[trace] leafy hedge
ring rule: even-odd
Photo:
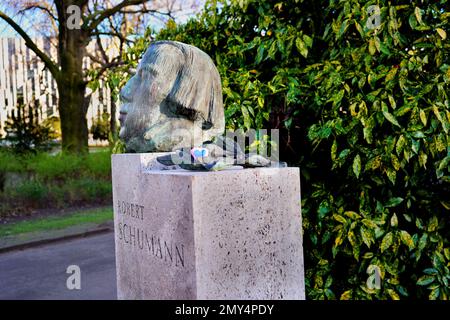
[[[17,154],[10,151],[0,149],[0,223],[18,216],[30,215],[38,209],[44,209],[49,210],[73,206],[96,205],[110,202],[112,194],[111,177],[111,154],[108,150],[93,152],[83,157],[75,155],[40,153],[33,153]]]
[[[365,1],[361,0],[331,1],[308,0],[270,1],[234,1],[208,2],[203,13],[195,19],[178,26],[171,22],[155,38],[175,40],[195,45],[208,53],[215,60],[222,78],[228,128],[254,128],[269,127],[282,129],[282,157],[302,169],[302,205],[307,294],[310,299],[397,299],[402,297],[426,299],[448,299],[450,274],[449,216],[450,204],[449,175],[450,153],[450,111],[448,94],[450,78],[449,44],[448,40],[450,9],[446,1]],[[150,40],[147,35],[124,57],[133,65]],[[373,29],[374,16],[369,9],[372,4],[380,7],[380,25]],[[374,278],[374,273],[381,274],[381,289],[366,284]]]

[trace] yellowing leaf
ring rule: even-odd
[[[333,217],[335,220],[341,223],[346,224],[347,222],[345,218],[340,215],[336,214],[334,214]]]
[[[394,213],[392,217],[391,216],[391,220],[390,222],[392,227],[397,227],[398,223],[398,219],[396,214]]]
[[[348,239],[350,243],[353,246],[351,247],[355,247],[357,244],[357,242],[356,237],[353,231],[350,231],[348,234]]]
[[[422,24],[422,16],[421,9],[418,7],[416,7],[415,10],[415,15],[418,23],[421,24]]]
[[[419,115],[420,113],[420,118],[424,126],[426,126],[427,122],[427,117],[425,111],[421,109]]]
[[[375,41],[372,39],[370,40],[369,41],[369,51],[370,55],[374,55],[376,51]]]
[[[388,249],[393,243],[393,234],[394,233],[390,232],[386,234],[382,241],[380,248],[382,253]]]
[[[363,242],[365,243],[368,248],[370,248],[371,244],[372,240],[373,242],[373,237],[371,232],[367,229],[363,227],[361,227],[360,231]]]
[[[389,179],[393,185],[395,185],[396,177],[396,171],[390,168],[387,168],[386,170],[386,174]]]
[[[351,296],[352,290],[348,290],[343,293],[342,294],[340,298],[340,300],[350,300],[351,298]]]
[[[383,112],[384,117],[390,122],[396,126],[401,127],[400,125],[394,116],[390,113],[385,111],[386,112]]]
[[[414,249],[414,242],[412,238],[408,232],[403,230],[401,231],[400,232],[400,236],[401,240],[410,250]]]
[[[390,296],[393,300],[400,300],[400,298],[398,294],[393,290],[391,289],[387,289],[387,291]]]
[[[426,165],[428,157],[426,153],[420,152],[419,157],[419,163],[422,167],[426,168]]]
[[[297,49],[302,56],[306,58],[308,54],[308,50],[304,41],[299,37],[298,37],[295,42]]]
[[[447,36],[446,31],[440,28],[437,28],[436,30],[439,35],[440,35],[443,40],[445,40]]]
[[[393,154],[391,154],[391,162],[395,170],[397,171],[401,168],[401,164],[398,158]]]
[[[354,220],[360,219],[361,217],[360,215],[353,211],[348,211],[344,212],[344,214],[345,215],[350,218]]]
[[[404,136],[402,134],[399,138],[398,136],[397,144],[395,146],[395,152],[397,152],[397,155],[401,155],[400,154],[403,150],[406,144],[406,140]]]
[[[361,159],[359,154],[355,156],[353,163],[353,172],[358,179],[361,171]]]

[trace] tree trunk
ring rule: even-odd
[[[83,154],[88,152],[88,132],[86,115],[85,96],[86,86],[82,83],[77,84],[69,83],[64,80],[58,82],[59,102],[59,109],[62,137],[62,146],[63,152]]]
[[[61,123],[62,141],[62,146],[63,152],[83,154],[88,152],[88,132],[86,115],[88,106],[85,102],[86,84],[83,73],[83,59],[86,54],[86,49],[89,38],[87,32],[81,29],[69,29],[67,26],[67,7],[75,2],[72,0],[65,0],[67,1],[57,2],[57,8],[59,12],[60,19],[59,32],[59,44],[58,53],[61,70],[57,80],[59,96],[59,111]]]
[[[111,106],[110,125],[110,130],[113,143],[116,141],[117,137],[117,129],[116,110],[116,100],[113,98],[111,98]]]

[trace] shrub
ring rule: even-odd
[[[102,114],[97,117],[97,118],[93,119],[93,123],[91,127],[90,131],[93,135],[93,139],[104,140],[108,141],[107,140],[109,139],[110,131],[110,117],[109,113],[102,113]]]
[[[412,298],[448,299],[450,274],[449,218],[450,111],[448,94],[450,78],[449,43],[447,39],[450,11],[446,1],[366,1],[362,0],[340,1],[232,1],[216,5],[215,1],[208,2],[202,15],[178,27],[172,21],[154,38],[180,41],[194,45],[207,52],[215,61],[221,74],[228,127],[256,128],[265,127],[282,129],[281,143],[282,157],[302,168],[302,205],[307,297],[313,299],[386,299]],[[365,23],[374,17],[368,13],[370,5],[379,5],[381,24],[374,30]],[[131,66],[149,42],[141,39],[126,58]],[[381,276],[381,289],[368,286],[367,280],[376,272]]]
[[[103,199],[110,199],[112,192],[112,186],[110,181],[100,181],[96,179],[86,177],[84,178],[71,180],[65,185],[65,189],[68,195],[71,202],[82,201],[95,201],[102,202]]]
[[[0,151],[0,217],[7,216],[29,214],[32,210],[43,208],[50,209],[89,204],[102,204],[111,200],[112,193],[111,184],[111,173],[110,152],[107,150],[95,152],[82,157],[74,155],[62,154],[53,155],[45,153],[30,154],[30,153],[20,155],[5,151]],[[15,172],[18,176],[17,182],[13,184],[6,182],[7,177],[11,178],[10,172]]]
[[[32,181],[27,181],[21,184],[16,188],[15,193],[20,200],[24,201],[28,201],[36,203],[37,202],[46,202],[48,194],[48,188],[39,181],[31,180]]]
[[[111,153],[108,151],[100,151],[94,152],[89,154],[89,155],[85,161],[86,168],[87,170],[87,174],[97,177],[102,177],[108,179],[111,175]]]
[[[36,102],[34,106],[28,105],[29,106],[20,105],[10,114],[5,124],[6,137],[5,138],[13,150],[18,153],[30,152],[34,152],[38,150],[49,150],[51,147],[51,140],[55,138],[55,132],[49,123],[40,123],[39,118],[39,106]]]
[[[74,176],[78,175],[82,172],[83,162],[83,158],[77,155],[68,154],[60,153],[56,155],[52,155],[47,153],[40,153],[34,157],[33,155],[29,156],[27,169],[35,174],[39,177],[43,179],[63,179]]]

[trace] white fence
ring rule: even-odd
[[[4,136],[4,124],[11,112],[16,109],[19,104],[28,104],[38,102],[40,106],[39,119],[42,121],[47,118],[53,116],[59,116],[57,108],[58,93],[56,83],[51,74],[45,67],[44,63],[29,49],[25,45],[25,41],[20,38],[0,38],[0,136]],[[111,113],[111,97],[110,90],[100,80],[100,86],[92,95],[87,115],[88,124],[88,128],[90,128],[94,119],[98,117],[105,112]],[[42,38],[34,39],[35,43],[57,62],[57,53],[56,48]],[[94,63],[87,57],[84,62],[84,67],[88,68]],[[91,42],[88,48],[89,52],[95,52],[95,42]],[[90,144],[98,144],[101,142],[90,139]]]

